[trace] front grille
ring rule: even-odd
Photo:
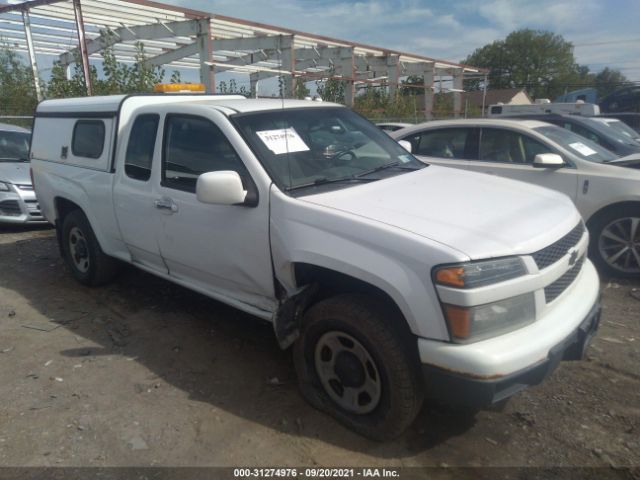
[[[585,257],[583,256],[578,260],[574,266],[554,282],[547,286],[544,290],[546,303],[550,303],[563,293],[573,282],[579,273],[583,265]]]
[[[556,242],[532,254],[533,257],[539,269],[541,270],[551,265],[561,259],[573,247],[577,244],[582,237],[585,230],[584,223],[581,221],[573,230]]]
[[[14,200],[6,200],[1,202],[0,203],[0,214],[8,216],[18,216],[22,213],[18,201]]]

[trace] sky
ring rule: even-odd
[[[185,7],[347,40],[369,44],[455,62],[461,61],[475,49],[493,41],[503,39],[512,31],[523,28],[544,29],[561,35],[576,46],[574,52],[577,62],[597,72],[607,67],[620,69],[630,80],[640,80],[640,0],[403,0],[346,1],[342,0],[279,0],[275,2],[259,0],[163,0],[168,3]]]

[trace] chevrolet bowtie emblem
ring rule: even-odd
[[[569,265],[572,266],[576,263],[578,255],[578,251],[577,250],[573,250],[571,253],[569,260]]]

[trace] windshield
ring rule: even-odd
[[[377,180],[383,176],[422,168],[426,165],[416,159],[386,134],[368,121],[346,108],[336,107],[304,108],[276,110],[239,114],[232,117],[238,128],[276,184],[284,190],[304,188],[331,182],[337,184],[343,180],[344,186],[352,182]]]
[[[0,131],[0,161],[6,162],[9,161],[26,161],[28,158],[29,149],[30,133],[10,131]]]
[[[610,141],[614,141],[622,144],[629,145],[638,146],[638,144],[631,138],[620,131],[619,129],[615,128],[607,122],[602,119],[590,118],[583,118],[582,120],[587,124],[592,126],[596,131],[601,133],[609,137]]]
[[[618,131],[627,137],[637,142],[640,140],[640,133],[634,130],[623,122],[617,119],[596,119],[602,122],[608,126]]]
[[[614,160],[618,158],[615,154],[582,136],[568,130],[555,126],[534,127],[534,130],[556,143],[577,157],[589,161],[599,163],[605,163]]]

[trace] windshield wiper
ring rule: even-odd
[[[354,177],[358,178],[390,168],[395,168],[403,170],[412,171],[418,170],[423,168],[425,168],[421,166],[417,167],[413,167],[402,165],[400,161],[388,163],[360,173]]]
[[[318,186],[335,183],[350,182],[371,182],[377,179],[371,179],[359,178],[356,176],[351,176],[349,177],[335,178],[331,179],[324,177],[319,178],[309,183],[293,186],[286,189],[286,191],[291,191],[305,188]]]

